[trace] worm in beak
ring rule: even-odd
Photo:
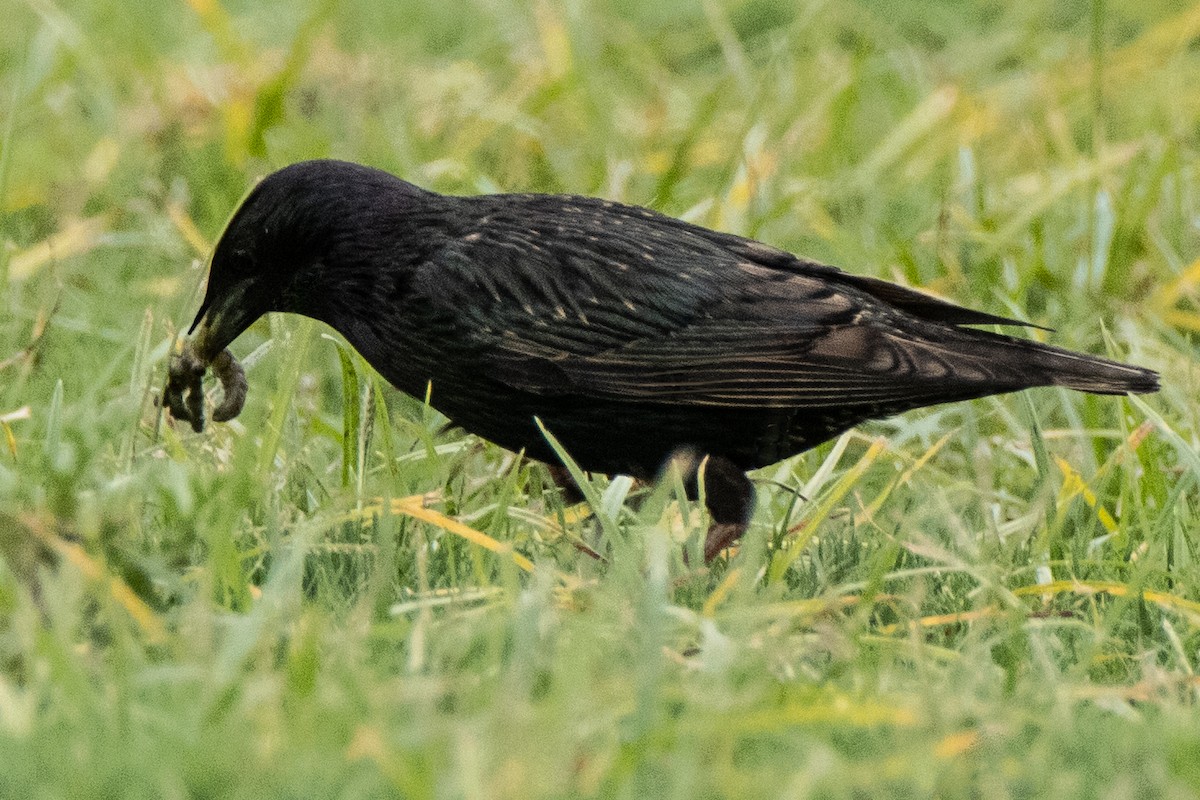
[[[164,392],[164,404],[174,418],[188,421],[195,432],[203,431],[205,423],[204,399],[202,382],[209,365],[222,386],[223,398],[213,411],[213,419],[222,422],[235,418],[243,408],[248,389],[244,369],[228,349],[223,349],[207,364],[196,352],[191,339],[185,341],[179,351],[171,356],[168,371],[168,380]]]

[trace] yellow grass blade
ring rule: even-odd
[[[560,79],[570,71],[573,59],[569,32],[561,16],[558,5],[547,2],[537,2],[534,8],[536,25],[545,66],[551,78]]]
[[[812,618],[831,612],[854,607],[862,601],[859,595],[844,595],[835,597],[821,597],[777,602],[738,608],[735,613],[740,618],[748,617],[757,620]]]
[[[1107,80],[1117,85],[1133,85],[1139,77],[1162,69],[1174,54],[1189,48],[1193,39],[1200,35],[1200,4],[1194,4],[1152,26],[1129,44],[1119,49],[1111,56]]]
[[[19,281],[29,278],[47,264],[86,253],[95,247],[109,222],[104,214],[68,222],[61,230],[42,241],[16,253],[9,262],[9,278],[14,281]]]
[[[960,756],[973,749],[980,744],[981,738],[979,731],[975,729],[965,729],[945,736],[936,744],[933,751],[935,757],[941,760],[951,760]]]
[[[1077,496],[1081,496],[1088,505],[1092,508],[1100,522],[1107,532],[1111,534],[1117,533],[1119,529],[1117,522],[1106,508],[1098,502],[1098,498],[1079,474],[1066,460],[1059,456],[1055,456],[1055,460],[1064,477],[1059,494],[1058,506],[1063,507]]]
[[[23,420],[29,420],[32,416],[32,411],[30,406],[26,405],[14,411],[0,415],[0,426],[3,430],[7,445],[14,459],[17,457],[17,442],[11,426],[12,422]]]
[[[502,555],[509,555],[514,563],[521,569],[529,573],[533,572],[534,564],[526,557],[512,550],[511,545],[503,543],[444,514],[424,506],[422,497],[418,496],[393,501],[391,511],[424,521],[492,552]]]
[[[220,50],[223,57],[236,64],[244,66],[249,60],[250,47],[238,31],[235,22],[219,0],[187,0],[187,4],[198,17],[201,25]]]
[[[921,628],[933,628],[975,621],[996,616],[999,612],[998,608],[990,606],[970,611],[927,616],[913,620],[880,626],[876,631],[881,634],[888,635],[898,633],[908,629],[914,625]]]
[[[566,524],[576,524],[581,522],[592,516],[592,508],[585,502],[580,502],[563,510],[563,519]],[[557,526],[556,518],[553,523]]]
[[[856,523],[860,524],[870,521],[883,505],[894,490],[910,481],[914,474],[924,467],[956,434],[956,430],[947,433],[937,441],[898,477],[893,481],[861,512],[856,517]]]
[[[702,609],[702,615],[710,618],[714,616],[717,609],[729,594],[741,576],[741,568],[731,569],[706,600]]]
[[[1160,318],[1170,326],[1190,331],[1200,331],[1200,314],[1189,312],[1174,308],[1168,308],[1158,311]]]
[[[798,533],[788,547],[776,553],[769,568],[769,582],[775,582],[781,578],[815,535],[818,527],[829,515],[885,449],[886,445],[884,438],[876,438],[861,459],[843,474],[823,500],[813,508],[812,512],[805,517],[797,527]]]
[[[828,700],[793,702],[778,708],[740,714],[734,719],[728,720],[728,729],[743,732],[766,732],[808,724],[829,723],[868,728],[887,726],[911,727],[919,724],[919,719],[912,709],[880,702],[857,700],[840,694]]]
[[[161,644],[167,639],[167,630],[160,618],[121,578],[111,573],[103,563],[94,559],[76,544],[64,540],[39,520],[27,517],[22,520],[30,531],[47,546],[57,552],[66,561],[72,564],[87,579],[102,585],[142,630],[150,644]]]
[[[1044,584],[1035,584],[1014,589],[1013,594],[1019,596],[1046,595],[1072,593],[1084,595],[1107,594],[1117,597],[1128,597],[1132,591],[1128,585],[1116,582],[1099,581],[1060,580]],[[1200,603],[1157,590],[1142,590],[1141,595],[1142,599],[1166,609],[1178,612],[1194,625],[1200,626]]]
[[[898,161],[911,148],[932,133],[945,130],[947,120],[952,114],[959,100],[959,91],[954,85],[943,85],[930,93],[905,118],[894,125],[891,131],[859,167],[856,178],[862,185],[868,185],[876,181],[881,173]]]
[[[1192,294],[1200,290],[1200,257],[1194,261],[1171,280],[1167,282],[1155,293],[1154,302],[1161,308],[1167,308],[1175,304],[1181,297]]]
[[[534,563],[519,553],[515,552],[509,544],[503,543],[486,534],[442,513],[426,507],[428,497],[424,495],[414,495],[409,497],[393,499],[390,505],[390,513],[407,516],[423,521],[499,555],[508,555],[519,568],[528,573],[533,573]],[[381,515],[384,511],[382,503],[377,502],[341,516],[339,521],[346,522],[356,521],[368,525],[373,523],[375,517]]]
[[[202,234],[185,208],[180,203],[172,202],[167,205],[167,214],[173,224],[196,254],[202,257],[207,257],[213,247]]]

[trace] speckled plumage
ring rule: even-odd
[[[238,211],[215,251],[207,294],[196,323],[212,315],[201,349],[208,361],[267,310],[302,313],[332,325],[397,388],[420,397],[431,384],[431,403],[459,425],[508,448],[554,460],[533,418],[539,417],[585,470],[652,477],[673,452],[683,447],[746,470],[779,461],[867,419],[934,404],[1050,384],[1103,394],[1154,391],[1158,380],[1151,371],[961,325],[1021,323],[960,307],[884,281],[856,276],[744,238],[712,231],[641,208],[591,198],[529,194],[453,197],[430,193],[377,170],[342,162],[318,161],[292,165],[264,179]],[[715,518],[746,516],[751,499],[738,510],[713,508]]]

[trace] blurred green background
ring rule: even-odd
[[[1200,565],[1196,554],[1200,473],[1196,331],[1200,330],[1200,6],[1171,2],[625,2],[156,2],[17,0],[0,24],[0,797],[135,797],[1197,797],[1200,780]],[[278,316],[260,322],[234,345],[252,384],[244,415],[197,435],[160,417],[156,404],[172,342],[196,311],[211,244],[256,177],[314,156],[364,161],[441,192],[543,191],[603,195],[759,239],[848,269],[926,287],[963,303],[1054,328],[1053,343],[1131,360],[1164,372],[1162,393],[1138,400],[1043,391],[930,409],[875,424],[759,473],[759,511],[741,552],[704,570],[684,566],[678,545],[705,530],[704,513],[667,486],[594,478],[595,516],[562,503],[542,468],[451,428],[423,403],[390,390],[335,334],[308,321]]]

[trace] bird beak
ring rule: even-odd
[[[211,281],[204,301],[189,331],[190,340],[183,341],[169,360],[168,379],[163,391],[162,403],[176,419],[188,421],[196,433],[204,429],[204,396],[202,384],[205,373],[211,368],[222,384],[224,397],[213,413],[213,420],[227,421],[237,416],[242,409],[248,389],[243,368],[226,348],[231,342],[263,313],[252,280],[246,279],[229,286],[214,286]]]
[[[211,286],[189,330],[193,351],[202,364],[207,365],[255,321],[264,313],[254,301],[253,292],[254,280],[246,279],[222,289],[216,297]]]

